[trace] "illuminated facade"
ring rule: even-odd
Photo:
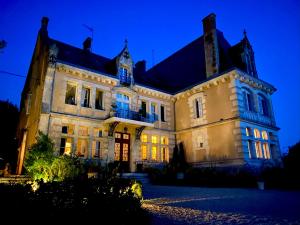
[[[197,166],[213,165],[258,165],[266,161],[273,163],[280,160],[280,152],[276,126],[271,101],[271,95],[275,91],[274,87],[258,78],[252,48],[246,34],[241,42],[233,46],[228,43],[221,32],[216,29],[215,15],[211,14],[202,20],[205,34],[150,69],[146,71],[145,61],[140,61],[134,64],[128,49],[127,40],[121,52],[113,60],[92,53],[90,49],[92,40],[88,37],[83,44],[83,50],[49,38],[47,29],[48,19],[43,18],[27,79],[22,94],[19,130],[19,148],[18,173],[21,173],[25,153],[30,145],[34,143],[38,129],[47,134],[54,140],[57,151],[56,154],[73,154],[85,160],[103,165],[110,162],[120,164],[124,171],[137,171],[149,166],[160,166],[169,161],[175,145],[182,142],[185,150],[187,161]]]

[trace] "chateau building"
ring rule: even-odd
[[[21,173],[26,152],[34,142],[39,130],[50,136],[55,142],[56,154],[67,154],[76,155],[82,159],[102,165],[112,162],[120,164],[124,171],[139,171],[146,167],[163,165],[171,159],[173,150],[176,144],[182,143],[184,148],[187,161],[195,166],[215,165],[219,166],[248,165],[259,166],[264,162],[275,163],[280,160],[280,151],[276,125],[272,105],[271,95],[277,90],[270,84],[258,78],[253,50],[245,32],[241,41],[232,46],[216,27],[215,15],[211,14],[203,19],[204,34],[147,71],[145,61],[134,63],[126,41],[124,47],[118,55],[112,59],[101,56],[91,52],[92,38],[86,38],[81,49],[48,37],[48,18],[43,18],[21,99],[20,110],[20,120],[18,132],[19,142],[18,173]]]

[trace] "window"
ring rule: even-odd
[[[93,157],[98,158],[100,158],[101,142],[97,140],[98,141],[93,141]]]
[[[72,152],[72,138],[61,138],[60,151],[60,155],[67,154],[65,155],[70,155]]]
[[[146,143],[147,141],[147,134],[142,134],[142,142]]]
[[[104,109],[103,104],[103,91],[96,89],[96,93],[95,106],[96,109],[102,110]]]
[[[169,152],[167,147],[162,147],[161,152],[162,157],[161,160],[165,162],[168,162],[169,160]]]
[[[254,129],[254,137],[256,138],[260,138],[260,131],[258,129]]]
[[[27,94],[26,107],[26,115],[29,115],[31,104],[31,100],[32,94],[28,93],[30,94]]]
[[[266,159],[270,159],[271,157],[268,143],[264,142],[266,143],[263,143],[263,146],[264,156]]]
[[[246,136],[251,136],[251,128],[247,127],[246,128]]]
[[[76,85],[69,83],[67,83],[66,93],[65,100],[65,104],[76,105],[76,100],[75,102],[76,96]]]
[[[263,158],[262,150],[261,147],[261,143],[259,142],[255,142],[256,157],[259,158]]]
[[[151,158],[152,160],[156,160],[157,158],[157,147],[156,146],[152,146]]]
[[[89,135],[88,132],[88,127],[79,126],[81,127],[79,127],[78,135],[81,136],[88,136]]]
[[[152,140],[151,138],[153,144],[157,144],[158,143],[157,140],[157,136],[152,136]]]
[[[168,145],[168,138],[166,136],[162,136],[161,139],[161,144],[166,145]]]
[[[156,104],[155,103],[151,103],[151,114],[154,115],[155,115],[156,109]]]
[[[142,160],[147,160],[147,146],[146,145],[142,145],[141,147],[141,151],[142,155],[141,153],[142,157]]]
[[[162,104],[161,106],[161,121],[164,122],[165,122],[165,108]]]
[[[120,83],[129,85],[131,82],[130,75],[129,77],[128,69],[123,67],[120,67]]]
[[[115,143],[114,158],[115,161],[120,161],[120,151],[121,143]]]
[[[266,131],[262,131],[262,139],[264,140],[268,140],[268,133]]]
[[[120,111],[128,111],[129,109],[129,105],[130,101],[129,100],[129,96],[125,95],[126,94],[117,93],[116,98],[117,96],[117,110]]]
[[[252,94],[249,90],[245,89],[243,89],[243,96],[244,106],[245,110],[250,111],[254,111],[253,98]]]
[[[202,98],[197,98],[197,100],[196,98],[194,102],[195,118],[199,118],[203,116],[203,109],[202,102]]]
[[[86,139],[78,139],[77,148],[77,153],[79,157],[83,157],[87,156],[88,150],[88,140]]]
[[[252,141],[248,140],[247,142],[247,146],[250,160],[252,157]]]
[[[94,128],[94,132],[93,136],[96,137],[102,137],[102,129],[98,128]]]
[[[76,127],[72,124],[63,124],[62,127],[62,133],[64,134],[73,135],[74,133],[74,129]]]
[[[82,100],[81,105],[83,107],[90,107],[90,89],[86,87],[83,87],[82,89],[81,98],[81,102]]]
[[[259,94],[258,96],[259,110],[260,113],[265,116],[269,116],[268,101],[263,95]]]
[[[146,117],[147,113],[147,109],[146,111],[147,105],[145,101],[142,101],[141,106],[141,115],[142,117]]]

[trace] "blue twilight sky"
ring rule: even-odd
[[[6,71],[26,76],[30,62],[42,16],[48,16],[50,20],[48,30],[51,37],[78,47],[82,47],[82,42],[91,33],[82,25],[85,24],[94,28],[93,52],[108,57],[113,57],[117,55],[124,45],[124,39],[127,38],[129,42],[129,49],[135,62],[145,59],[149,68],[192,41],[202,34],[202,19],[212,11],[217,15],[217,27],[222,31],[229,42],[234,44],[241,40],[244,27],[247,31],[248,37],[251,42],[255,52],[257,69],[260,78],[274,85],[278,90],[273,96],[273,103],[277,124],[281,129],[279,133],[282,150],[286,151],[287,147],[300,140],[300,0],[294,0],[225,0],[204,0],[166,1],[160,0],[144,1],[140,0],[112,1],[71,1],[55,0],[49,1],[35,0],[0,0],[0,40],[5,39],[8,43],[7,47],[0,52],[0,71]],[[25,79],[0,73],[0,99],[8,99],[18,105]]]

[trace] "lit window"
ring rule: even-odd
[[[152,136],[152,142],[153,144],[157,144],[157,136]]]
[[[166,136],[162,136],[161,139],[161,144],[168,145],[168,138]]]
[[[121,144],[119,143],[115,143],[114,156],[114,160],[116,161],[120,161],[120,148]]]
[[[147,146],[146,145],[142,145],[141,148],[142,161],[143,160],[147,160]]]
[[[123,149],[122,156],[122,161],[128,161],[128,149],[129,145],[125,143],[123,143],[123,147],[122,151]]]
[[[252,141],[248,140],[247,143],[248,151],[250,160],[252,157]]]
[[[121,133],[115,133],[115,138],[120,139],[121,137]]]
[[[269,147],[268,143],[263,143],[263,146],[264,156],[266,159],[270,159],[271,158],[270,153]]]
[[[78,139],[77,148],[77,153],[79,157],[86,157],[88,152],[88,140],[86,139]]]
[[[251,128],[247,127],[246,128],[246,136],[251,136]]]
[[[126,95],[121,93],[117,93],[116,98],[117,96],[117,103],[116,101],[117,107],[117,111],[128,111],[129,109],[130,99],[129,101],[129,96]]]
[[[102,137],[102,129],[98,128],[94,128],[94,137]]]
[[[262,139],[267,140],[268,140],[268,133],[266,131],[262,131]]]
[[[262,150],[261,147],[261,143],[259,142],[255,142],[255,146],[256,154],[257,158],[263,158]]]
[[[123,139],[129,140],[127,139],[129,139],[129,135],[127,134],[123,134]]]
[[[72,138],[61,138],[60,151],[61,156],[63,154],[70,155],[72,152]]]
[[[90,107],[90,89],[86,87],[83,87],[82,89],[81,98],[81,102],[82,100],[81,105],[83,107]]]
[[[260,138],[260,131],[258,129],[254,129],[254,137],[256,138]]]
[[[162,104],[161,106],[161,121],[164,122],[165,122],[165,108]]]
[[[194,102],[195,118],[201,118],[203,115],[203,109],[202,102],[202,98],[197,98],[197,100],[196,98]]]
[[[152,146],[151,158],[152,160],[156,160],[157,158],[157,147],[156,146]]]
[[[76,85],[69,83],[67,83],[66,93],[65,100],[65,104],[77,105],[76,104],[76,100],[75,102],[76,96]]]
[[[142,142],[145,142],[146,144],[147,140],[147,134],[143,134],[142,137]]]
[[[96,93],[95,106],[96,109],[102,110],[104,109],[103,104],[103,91],[96,89]]]
[[[86,127],[80,126],[79,128],[78,135],[81,136],[88,136],[89,135],[88,132],[88,128]]]
[[[161,153],[162,157],[161,160],[165,162],[168,162],[169,160],[169,152],[167,147],[162,147],[161,149]]]
[[[93,141],[93,157],[98,158],[100,157],[101,143],[100,141]]]

